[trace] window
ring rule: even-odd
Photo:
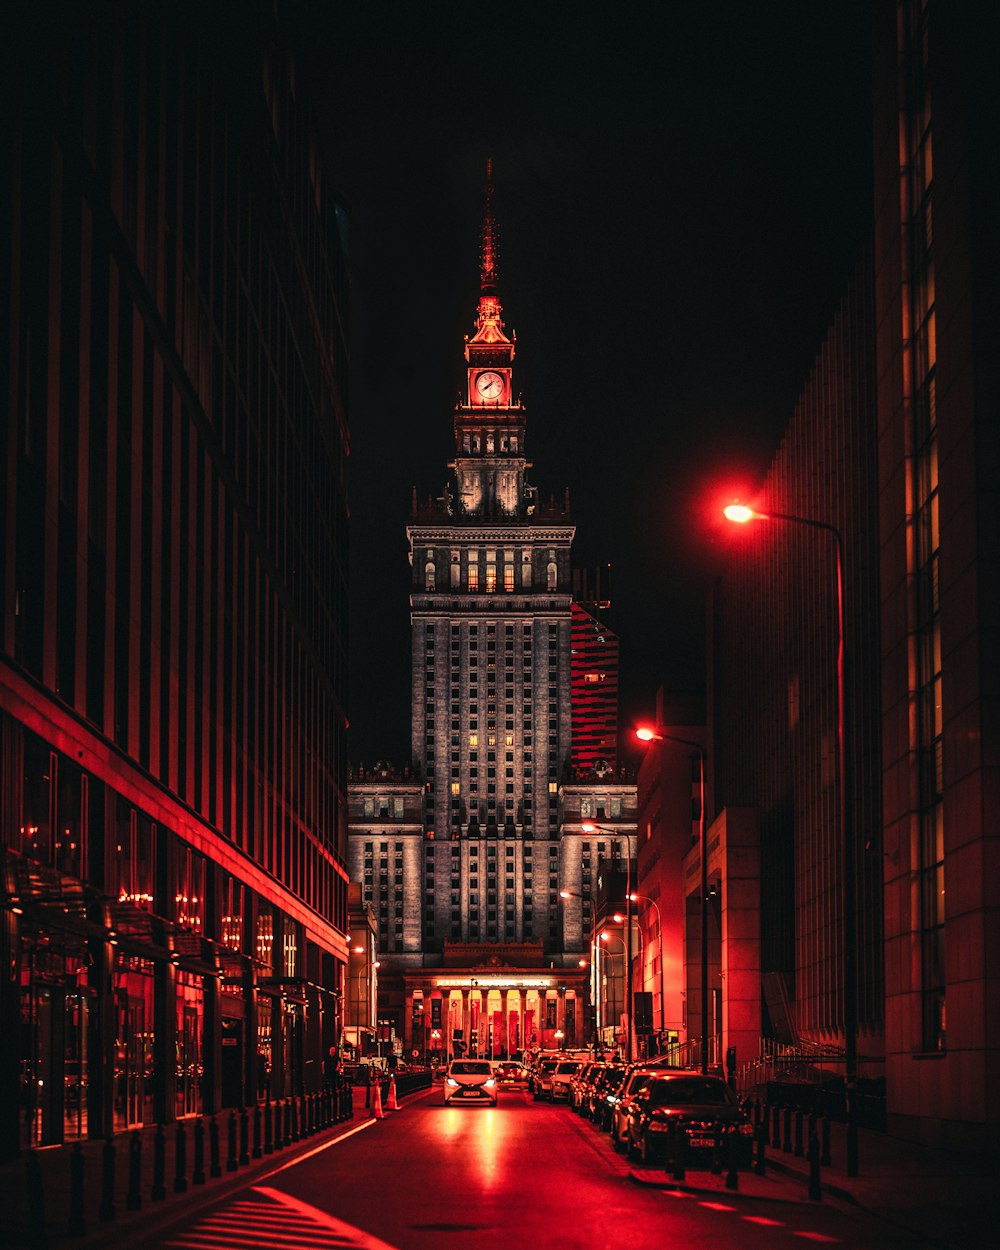
[[[435,590],[435,566],[432,561],[428,561],[425,565],[425,590],[430,591]]]
[[[477,564],[470,563],[468,567],[467,576],[467,584],[469,592],[477,592],[479,588],[479,569]]]
[[[554,562],[550,562],[547,566],[546,573],[546,587],[548,591],[553,592],[557,590],[557,567]]]
[[[496,590],[496,567],[495,563],[488,563],[486,567],[486,581],[485,588],[487,593],[494,593]]]
[[[504,564],[504,590],[509,593],[514,591],[515,587],[515,577],[513,564]]]

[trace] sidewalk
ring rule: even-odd
[[[995,1243],[1000,1229],[1000,1190],[996,1160],[926,1147],[865,1129],[859,1131],[859,1176],[851,1178],[846,1175],[846,1127],[842,1124],[831,1124],[831,1165],[821,1169],[821,1200],[862,1209],[925,1241],[934,1242],[948,1250],[975,1250]],[[726,1189],[725,1175],[715,1176],[704,1170],[688,1170],[684,1182],[676,1182],[662,1169],[631,1173],[636,1183],[714,1197],[723,1203],[746,1199],[810,1204],[808,1160],[785,1151],[767,1148],[765,1177],[741,1170],[736,1191]]]
[[[117,1245],[133,1246],[180,1216],[213,1203],[252,1179],[312,1150],[371,1118],[365,1105],[366,1089],[353,1088],[354,1120],[344,1120],[254,1160],[228,1172],[228,1113],[219,1117],[221,1177],[210,1177],[210,1143],[207,1120],[204,1159],[206,1178],[203,1184],[193,1183],[193,1124],[188,1126],[185,1191],[175,1192],[174,1126],[169,1126],[164,1199],[152,1200],[155,1125],[142,1129],[141,1209],[127,1210],[129,1171],[128,1142],[124,1134],[116,1138],[116,1162],[114,1180],[114,1220],[101,1220],[103,1141],[81,1142],[84,1165],[85,1200],[83,1233],[69,1233],[71,1146],[56,1146],[37,1151],[44,1215],[44,1241],[39,1237],[37,1223],[32,1227],[27,1178],[26,1154],[0,1167],[0,1245],[6,1250],[57,1248],[91,1250]]]

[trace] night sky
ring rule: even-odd
[[[543,498],[571,489],[577,566],[612,563],[614,600],[607,622],[622,636],[623,722],[652,711],[657,686],[687,690],[703,685],[705,593],[727,554],[716,505],[734,495],[749,496],[765,472],[849,275],[866,244],[870,214],[870,50],[866,3],[651,5],[340,2],[299,8],[302,57],[318,105],[331,179],[350,208],[353,287],[350,492],[352,517],[351,759],[409,759],[409,635],[406,525],[413,493],[440,495],[452,452],[453,405],[464,376],[463,334],[471,333],[478,291],[478,251],[486,157],[493,157],[500,242],[499,285],[507,331],[517,331],[515,382],[527,406],[528,451]]]

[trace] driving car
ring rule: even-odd
[[[522,1064],[513,1060],[498,1061],[494,1066],[494,1072],[499,1084],[519,1084],[525,1081],[526,1073]]]
[[[645,1163],[666,1159],[668,1135],[674,1125],[687,1132],[686,1162],[692,1167],[709,1166],[713,1153],[717,1134],[726,1135],[733,1128],[738,1152],[737,1166],[747,1166],[751,1160],[753,1126],[733,1092],[722,1078],[710,1075],[661,1072],[652,1077],[644,1089],[637,1093],[627,1119],[626,1151],[630,1159],[639,1158]]]
[[[474,1102],[487,1103],[495,1107],[498,1100],[498,1083],[489,1060],[482,1059],[453,1059],[449,1064],[445,1075],[443,1087],[444,1105],[448,1106],[453,1102]]]

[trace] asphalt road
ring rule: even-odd
[[[468,1247],[516,1246],[539,1250],[646,1250],[768,1247],[773,1250],[812,1245],[868,1250],[930,1246],[884,1221],[838,1204],[756,1199],[743,1194],[681,1194],[636,1180],[666,1181],[663,1169],[642,1170],[613,1152],[609,1138],[562,1106],[534,1103],[521,1088],[501,1090],[499,1107],[443,1106],[438,1086],[383,1121],[357,1121],[337,1140],[265,1176],[149,1244],[171,1250],[316,1250],[353,1245],[373,1250],[464,1250]]]

